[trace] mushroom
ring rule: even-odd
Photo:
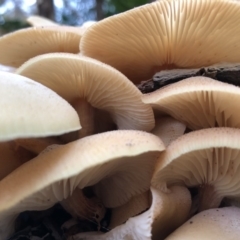
[[[183,185],[189,188],[198,188],[198,194],[194,201],[199,211],[218,207],[225,196],[234,199],[239,199],[240,197],[239,175],[240,169],[240,147],[239,143],[240,133],[240,129],[228,128],[210,128],[191,132],[180,137],[169,145],[165,153],[161,155],[161,160],[156,168],[152,181],[152,185],[161,189],[161,188],[170,187],[176,185]]]
[[[240,58],[238,53],[240,48],[240,27],[240,5],[238,1],[230,1],[220,0],[216,1],[200,0],[195,1],[183,0],[164,0],[158,1],[138,7],[126,12],[109,17],[93,25],[84,35],[80,43],[80,50],[83,55],[97,59],[114,67],[123,73],[131,80],[136,83],[152,78],[155,73],[165,69],[184,68],[197,68],[223,62],[240,62]]]
[[[78,115],[74,109],[62,98],[50,89],[26,77],[11,73],[5,72],[0,72],[0,94],[1,98],[0,105],[1,110],[0,119],[0,141],[7,141],[19,138],[42,137],[58,135],[78,130],[81,128]]]
[[[34,15],[32,16],[31,16],[26,19],[27,23],[28,23],[32,26],[34,27],[49,26],[54,26],[58,27],[60,25],[55,22],[47,18],[41,17],[43,16]]]
[[[144,103],[151,105],[156,113],[164,115],[170,115],[179,121],[185,123],[187,127],[193,130],[214,127],[233,127],[240,128],[240,108],[238,103],[240,100],[240,89],[237,87],[230,84],[224,83],[205,77],[192,77],[170,85],[151,93],[143,95],[142,99]],[[230,100],[232,104],[229,104]]]
[[[175,231],[166,238],[166,240],[193,240],[191,239],[198,240],[209,239],[226,240],[226,239],[230,240],[234,240],[239,239],[240,231],[240,222],[239,218],[240,214],[240,209],[235,207],[225,207],[223,208],[219,208],[207,210],[199,213],[190,219]]]
[[[153,130],[150,132],[157,136],[164,142],[165,146],[167,146],[173,141],[179,137],[183,135],[186,129],[186,125],[171,117],[157,117],[155,122],[155,126]]]
[[[62,146],[56,147],[46,151],[30,161],[22,165],[7,176],[0,183],[0,239],[6,239],[13,231],[14,221],[19,213],[28,210],[43,210],[52,207],[56,202],[61,202],[66,209],[70,209],[70,213],[74,212],[81,218],[88,219],[99,224],[104,216],[104,207],[117,207],[126,203],[133,197],[146,191],[150,188],[150,183],[156,162],[160,154],[165,148],[161,140],[152,134],[140,131],[128,130],[118,130],[90,136]],[[87,187],[91,187],[95,197],[88,199],[83,195],[81,190]]]
[[[88,240],[116,240],[114,239],[122,240],[126,239],[137,240],[151,240],[149,239],[158,240],[162,240],[173,231],[187,220],[189,212],[191,205],[191,197],[189,192],[186,187],[179,186],[175,186],[164,192],[155,188],[151,188],[152,198],[152,203],[150,209],[139,215],[128,219],[128,221],[122,225],[116,227],[110,231],[106,233],[92,232],[84,233],[80,233],[70,237],[68,240],[79,240],[83,239]]]
[[[106,112],[111,115],[112,120],[116,124],[118,129],[132,129],[150,131],[154,126],[154,119],[153,112],[151,107],[143,103],[141,99],[142,95],[140,91],[122,74],[113,68],[96,60],[71,54],[56,53],[46,54],[33,58],[21,66],[15,73],[29,77],[53,90],[69,102],[77,111],[81,119],[82,129],[79,133],[79,138],[103,131],[98,129],[100,122],[109,122]],[[104,131],[109,130],[113,129],[109,123],[103,127]],[[100,113],[99,110],[106,111]]]
[[[82,30],[78,28],[67,26],[45,26],[43,27],[32,27],[16,31],[5,35],[0,38],[0,64],[14,67],[18,67],[26,61],[31,58],[45,53],[56,52],[60,52],[79,53],[79,45],[82,34]]]

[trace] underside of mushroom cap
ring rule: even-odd
[[[166,192],[162,192],[160,189],[151,188],[152,197],[152,201],[151,206],[148,210],[141,214],[137,216],[130,218],[123,224],[116,227],[110,231],[104,234],[99,232],[81,233],[71,237],[68,239],[79,240],[83,239],[88,240],[116,240],[114,239],[122,240],[126,239],[137,240],[151,240],[149,239],[163,240],[167,235],[178,227],[185,222],[189,214],[191,203],[191,197],[189,192],[187,188],[180,186],[174,186]]]
[[[14,67],[18,67],[26,61],[31,58],[43,54],[53,52],[58,52],[79,53],[79,45],[82,34],[82,30],[74,27],[66,26],[45,26],[43,27],[32,27],[16,31],[5,35],[0,38],[0,64]]]
[[[36,57],[23,64],[17,71],[18,74],[26,76],[39,82],[53,90],[69,102],[72,103],[78,99],[84,99],[95,108],[108,111],[117,125],[119,129],[132,129],[150,131],[154,126],[154,118],[152,108],[141,101],[142,94],[133,83],[117,70],[105,64],[93,59],[72,54],[53,53]]]
[[[160,154],[165,148],[160,139],[153,135],[145,132],[137,131],[119,130],[95,135],[87,137],[60,147],[56,147],[50,151],[49,150],[19,167],[0,182],[0,224],[0,231],[4,240],[12,230],[12,222],[20,212],[28,210],[41,210],[49,208],[58,202],[68,198],[76,188],[81,189],[88,186],[93,186],[100,195],[99,199],[111,207],[117,207],[131,199],[134,195],[139,194],[148,190],[156,162]],[[101,199],[102,195],[106,198]]]
[[[35,137],[46,136],[61,135],[61,134],[77,130],[81,128],[78,115],[71,105],[50,89],[28,78],[16,74],[5,72],[0,72],[0,99],[1,97],[0,106],[1,110],[0,119],[0,141],[5,141],[20,138]]]
[[[226,240],[234,240],[239,239],[240,233],[240,222],[239,218],[240,214],[240,209],[236,207],[225,207],[223,208],[218,208],[204,211],[196,215],[190,219],[184,224],[180,227],[174,232],[165,239],[168,240],[198,240],[209,239]]]
[[[60,25],[55,22],[47,18],[41,16],[35,15],[32,16],[28,17],[26,20],[30,25],[35,27],[46,26],[58,26]]]
[[[130,79],[135,82],[139,82],[150,78],[157,72],[164,69],[181,68],[192,68],[206,66],[221,62],[239,62],[240,58],[238,52],[240,48],[240,43],[239,39],[240,33],[239,25],[240,5],[238,1],[214,0],[216,1],[202,0],[189,1],[187,0],[163,0],[135,8],[132,10],[110,17],[97,23],[88,30],[83,37],[80,44],[80,49],[83,55],[95,58],[114,67],[123,73]]]
[[[170,85],[151,93],[143,95],[142,99],[144,103],[151,105],[156,112],[170,115],[176,119],[186,124],[188,128],[194,130],[213,127],[233,127],[240,128],[240,107],[238,103],[240,100],[240,89],[235,86],[205,77],[192,77]]]
[[[165,186],[165,182],[167,186],[178,185],[184,185],[188,187],[199,187],[199,211],[209,208],[218,207],[223,197],[236,198],[240,199],[240,186],[239,182],[240,166],[240,148],[239,143],[240,133],[240,129],[226,128],[212,128],[192,132],[184,135],[171,143],[165,152],[161,157],[161,160],[156,168],[152,181],[153,186],[161,188]]]

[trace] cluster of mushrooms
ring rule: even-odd
[[[40,211],[48,209],[59,203],[73,217],[65,226],[73,226],[80,218],[96,223],[99,231],[85,232],[76,232],[68,237],[69,240],[119,240],[124,239],[141,240],[238,239],[240,235],[240,153],[240,87],[204,77],[192,77],[166,86],[148,94],[141,93],[137,86],[141,81],[146,81],[163,70],[189,69],[220,64],[231,65],[240,63],[240,2],[232,0],[160,0],[105,19],[96,23],[80,27],[61,26],[48,20],[36,17],[29,18],[32,27],[4,35],[0,39],[0,63],[6,67],[0,72],[0,142],[0,240],[7,240],[14,232],[15,221],[20,213],[27,211]],[[110,219],[105,223],[106,214],[110,210]],[[103,226],[109,231],[100,231]]]

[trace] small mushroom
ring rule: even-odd
[[[222,200],[225,197],[236,199],[240,199],[240,181],[239,177],[240,167],[240,147],[239,143],[240,133],[240,129],[228,128],[212,128],[210,129],[205,129],[188,133],[180,137],[171,143],[162,155],[152,180],[152,185],[159,188],[165,188],[165,183],[169,187],[176,185],[183,185],[191,188],[195,188],[198,190],[198,194],[194,199],[198,211],[202,211],[207,209],[219,207]]]
[[[186,125],[171,117],[157,117],[155,121],[155,126],[151,133],[159,137],[164,143],[166,147],[173,141],[177,139],[179,137],[183,135],[186,129]]]
[[[217,208],[204,211],[196,215],[190,219],[175,231],[166,238],[166,240],[199,240],[208,239],[215,240],[213,239],[222,240],[234,240],[239,239],[240,233],[240,209],[235,207],[226,207],[222,208]]]
[[[151,105],[156,113],[164,115],[168,114],[179,121],[186,124],[188,128],[194,130],[213,127],[233,127],[240,128],[240,107],[238,103],[240,100],[240,88],[235,86],[205,77],[192,77],[170,85],[151,93],[143,95],[142,99],[144,103]]]
[[[0,37],[0,64],[14,67],[18,67],[31,58],[45,53],[57,52],[61,52],[78,53],[80,40],[83,33],[81,29],[73,27],[67,26],[44,26],[40,27],[32,27],[24,29],[18,30]]]
[[[155,188],[151,188],[152,198],[152,203],[150,209],[139,215],[128,219],[129,220],[125,223],[116,227],[110,231],[106,233],[92,232],[84,233],[80,233],[70,237],[67,239],[78,240],[84,239],[87,240],[116,240],[114,239],[122,240],[126,239],[137,240],[162,240],[173,231],[187,220],[189,212],[191,205],[191,197],[189,192],[186,187],[178,186],[174,186],[164,192]]]
[[[79,115],[81,120],[82,129],[79,133],[79,138],[96,133],[101,132],[98,128],[102,121],[113,122],[116,124],[118,129],[132,129],[150,131],[154,126],[154,119],[153,112],[151,107],[143,103],[141,99],[142,95],[140,91],[122,74],[113,68],[96,60],[71,54],[55,53],[50,54],[46,54],[33,58],[21,66],[16,73],[31,78],[53,90],[69,102],[75,108]],[[112,125],[108,123],[105,127],[105,131],[108,130],[113,130]],[[111,115],[112,120],[109,121],[106,112]],[[100,109],[103,112],[99,113]],[[111,128],[109,129],[109,124]]]
[[[240,6],[238,1],[229,1],[221,0],[215,1],[199,0],[195,1],[183,0],[163,0],[144,5],[123,13],[112,16],[96,23],[86,32],[81,40],[80,46],[80,50],[83,55],[97,59],[114,67],[120,71],[135,83],[139,83],[152,77],[155,73],[165,69],[186,68],[195,68],[213,65],[217,63],[226,62],[233,63],[240,62],[240,58],[238,53],[240,49],[240,17]]]
[[[62,202],[63,206],[72,213],[76,214],[79,218],[88,219],[99,224],[104,215],[104,209],[117,207],[126,203],[133,197],[146,191],[150,188],[150,183],[156,162],[160,154],[165,148],[161,140],[157,137],[149,133],[131,130],[118,130],[90,136],[62,146],[50,148],[35,158],[19,167],[3,179],[0,183],[0,239],[6,239],[13,231],[14,221],[20,212],[27,211],[36,210],[40,211],[51,207],[58,202]],[[94,194],[93,198],[88,198],[82,194],[82,189],[90,187]]]
[[[28,17],[26,20],[30,25],[34,27],[49,26],[58,26],[60,25],[55,22],[47,18],[41,16],[35,15],[32,16]]]

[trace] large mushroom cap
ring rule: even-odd
[[[72,54],[54,53],[50,54],[47,54],[36,57],[23,64],[17,71],[18,74],[26,76],[48,87],[56,92],[65,99],[72,104],[78,100],[76,99],[82,99],[87,102],[93,107],[99,109],[104,110],[110,113],[114,121],[117,125],[119,129],[132,129],[150,131],[154,126],[154,119],[153,112],[151,107],[143,103],[141,99],[142,95],[133,83],[122,74],[112,67],[93,59]]]
[[[240,100],[240,89],[237,87],[230,84],[224,83],[205,77],[192,77],[170,85],[151,93],[143,95],[143,102],[152,106],[155,111],[161,114],[167,114],[186,124],[188,128],[194,130],[213,127],[233,127],[240,128],[240,105],[238,104]]]
[[[239,62],[240,58],[238,53],[240,48],[240,17],[240,5],[238,1],[232,1],[218,0],[214,1],[204,0],[197,0],[193,1],[185,0],[160,0],[108,18],[95,24],[86,32],[81,41],[80,48],[82,54],[97,59],[113,66],[123,73],[130,79],[135,82],[139,82],[150,78],[157,72],[163,69],[180,68],[192,68],[206,66],[221,62]]]
[[[188,187],[194,187],[198,188],[198,193],[199,211],[211,208],[218,207],[224,196],[235,199],[240,199],[240,181],[239,177],[240,171],[240,147],[239,143],[240,135],[240,129],[228,128],[212,128],[192,132],[184,135],[171,143],[163,155],[161,160],[156,168],[152,181],[153,186],[160,187],[165,186],[165,182],[167,186],[180,185],[184,185]]]
[[[234,240],[239,239],[240,233],[240,209],[235,207],[226,207],[222,208],[207,210],[202,212],[196,215],[190,219],[184,224],[180,227],[174,232],[165,239],[168,240],[211,240]]]
[[[0,72],[0,106],[1,110],[0,119],[0,141],[5,141],[18,138],[35,137],[58,135],[77,130],[81,128],[79,121],[79,118],[75,110],[62,98],[50,89],[30,79],[16,74],[5,72]]]
[[[20,212],[28,210],[41,210],[49,208],[56,203],[74,195],[74,190],[79,190],[89,186],[94,186],[94,190],[99,198],[106,207],[117,207],[127,202],[134,196],[142,193],[146,191],[150,188],[150,182],[154,169],[157,160],[161,151],[165,149],[164,145],[159,138],[151,134],[145,132],[129,130],[119,130],[95,135],[83,138],[79,140],[53,149],[42,154],[21,166],[2,180],[0,184],[0,238],[5,239],[11,233],[13,226],[13,221]],[[80,201],[79,208],[83,207]]]
[[[56,52],[60,52],[79,53],[79,45],[82,34],[82,30],[74,27],[66,26],[45,26],[43,27],[32,27],[16,31],[5,35],[0,38],[0,64],[6,65],[14,67],[18,67],[26,61],[31,58],[45,53]]]

